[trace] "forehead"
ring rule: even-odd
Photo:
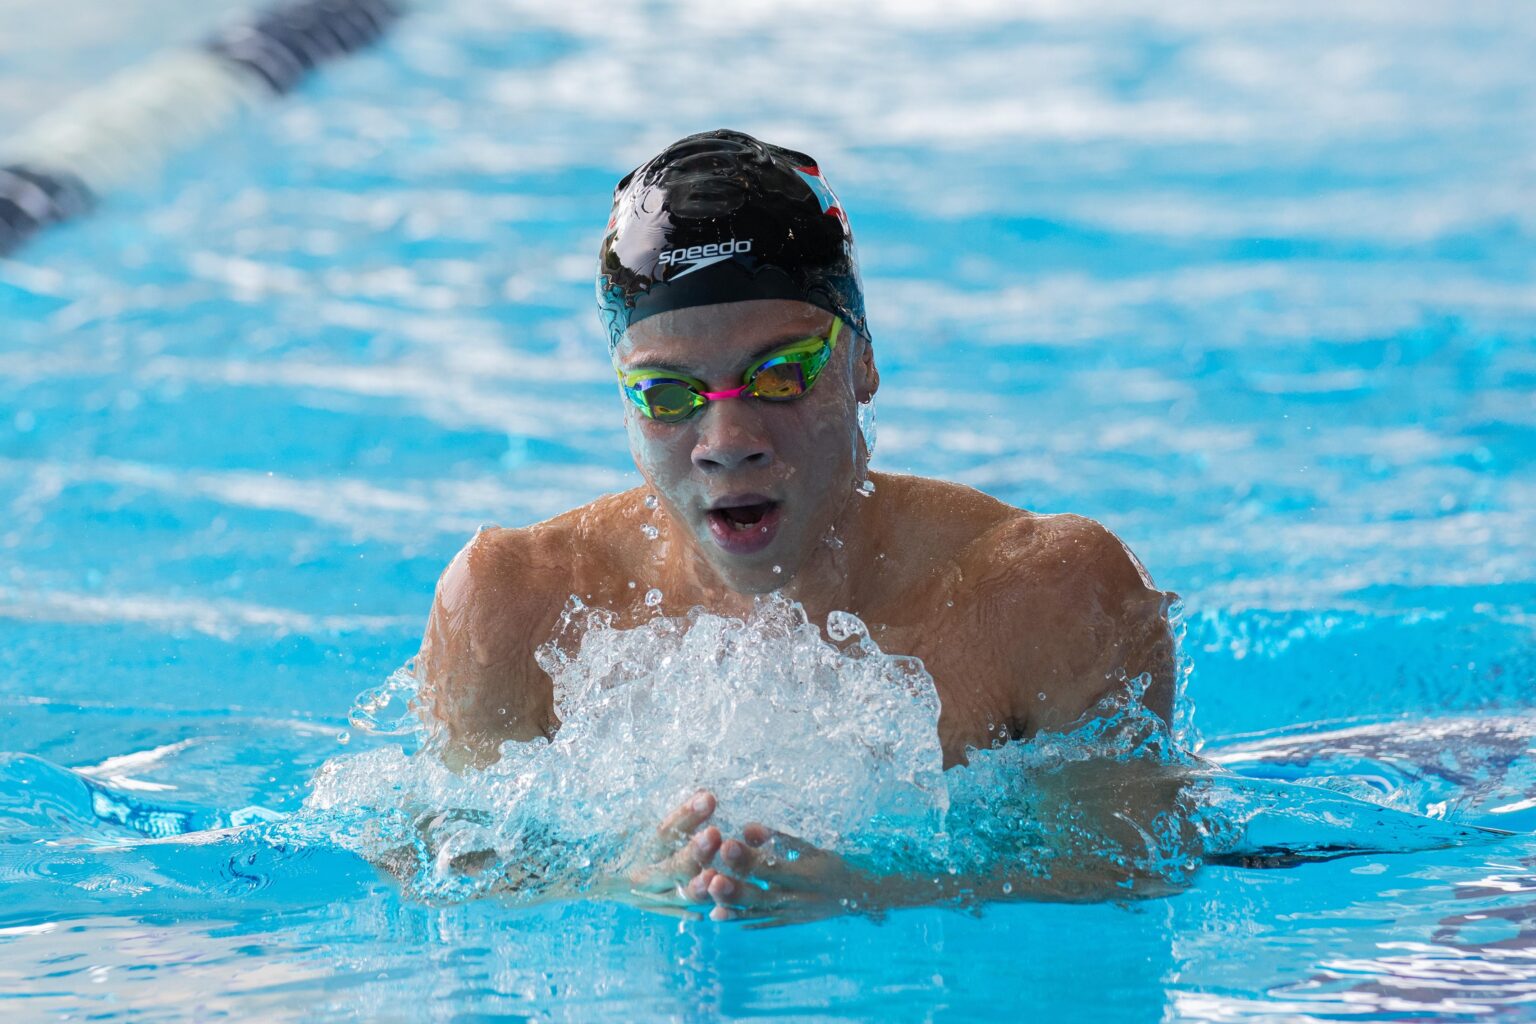
[[[619,367],[665,366],[729,372],[766,349],[823,332],[831,321],[831,314],[807,303],[790,300],[753,300],[664,311],[631,326],[613,353]]]

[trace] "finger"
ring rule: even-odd
[[[813,873],[811,860],[806,853],[815,850],[794,837],[770,829],[759,823],[750,823],[743,829],[742,840],[726,840],[722,845],[720,853],[721,861],[729,871],[738,875],[752,874],[758,878],[778,884],[791,883]]]
[[[693,903],[704,903],[710,901],[709,886],[718,873],[712,869],[706,868],[690,880],[683,888],[684,897]]]
[[[717,872],[709,882],[707,892],[718,908],[723,907],[734,911],[755,910],[776,906],[785,899],[786,894],[773,892],[769,887],[750,879],[742,880]]]
[[[716,904],[709,914],[711,921],[725,921],[733,919],[738,913],[732,902],[740,888],[739,884],[725,875],[717,874],[711,881],[707,888],[708,895]]]
[[[681,842],[698,829],[713,813],[716,807],[715,795],[706,790],[700,790],[681,805],[658,827],[657,833],[662,842],[673,843]]]
[[[698,833],[677,852],[662,862],[662,866],[674,879],[681,880],[697,874],[710,864],[721,846],[722,838],[720,831],[714,826],[709,826]]]
[[[663,891],[668,890],[698,874],[712,862],[721,844],[721,834],[716,826],[708,826],[697,834],[682,848],[658,863],[642,865],[630,873],[631,882],[635,887],[652,891]]]
[[[728,870],[739,877],[750,874],[762,866],[763,859],[759,853],[742,841],[735,839],[727,839],[720,845],[719,854],[721,861]]]

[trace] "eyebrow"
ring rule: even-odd
[[[825,337],[830,330],[830,324],[828,329],[820,332],[813,331],[806,333],[800,330],[789,332],[757,348],[745,361],[745,367],[750,367],[774,351],[799,341],[814,337]],[[632,367],[626,368],[625,372],[632,372],[637,369],[652,369],[690,377],[695,376],[690,368],[679,364],[662,361],[640,360]]]

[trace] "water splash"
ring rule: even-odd
[[[769,594],[744,619],[694,611],[621,630],[613,614],[572,599],[552,640],[536,653],[541,668],[552,678],[560,727],[552,738],[503,745],[499,762],[483,771],[449,772],[428,742],[414,756],[393,747],[334,757],[320,770],[301,818],[284,826],[322,834],[396,873],[415,897],[439,902],[498,892],[519,898],[609,891],[631,868],[658,857],[654,828],[693,791],[704,787],[718,796],[715,822],[729,835],[756,820],[878,872],[932,878],[977,877],[1003,880],[1011,897],[1089,898],[1163,893],[1187,885],[1203,862],[1272,863],[1374,850],[1422,849],[1470,841],[1490,834],[1312,787],[1244,777],[1198,757],[1182,735],[1141,703],[1148,678],[1126,679],[1074,730],[968,753],[968,764],[945,771],[938,735],[939,700],[932,679],[917,659],[882,652],[857,615],[833,611],[823,634],[797,603]],[[373,733],[422,735],[405,717],[416,678],[404,669],[381,688],[361,694],[351,719]]]
[[[871,852],[884,836],[905,831],[936,832],[949,802],[937,733],[939,703],[931,679],[916,659],[882,653],[860,627],[837,632],[844,644],[829,643],[797,604],[770,595],[744,620],[695,611],[683,618],[660,618],[637,629],[616,629],[611,614],[572,602],[556,641],[538,651],[539,664],[553,679],[561,727],[552,740],[504,744],[500,762],[485,771],[453,775],[428,751],[411,758],[393,748],[333,759],[320,772],[306,808],[336,814],[340,839],[364,855],[400,870],[416,893],[431,899],[515,887],[520,891],[587,890],[645,854],[656,825],[696,788],[710,788],[720,801],[716,821],[729,832],[756,820],[822,847],[852,854]]]

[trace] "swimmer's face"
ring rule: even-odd
[[[812,388],[798,399],[778,403],[747,397],[711,402],[683,422],[669,423],[647,418],[626,400],[626,422],[635,464],[670,516],[726,584],[741,593],[766,593],[788,582],[823,538],[864,474],[866,455],[857,420],[857,403],[871,399],[879,383],[868,344],[845,325],[830,360]],[[652,368],[703,381],[712,392],[740,387],[745,372],[784,345],[829,332],[833,315],[809,304],[788,300],[754,300],[672,310],[632,325],[614,353],[617,366],[625,370]]]

